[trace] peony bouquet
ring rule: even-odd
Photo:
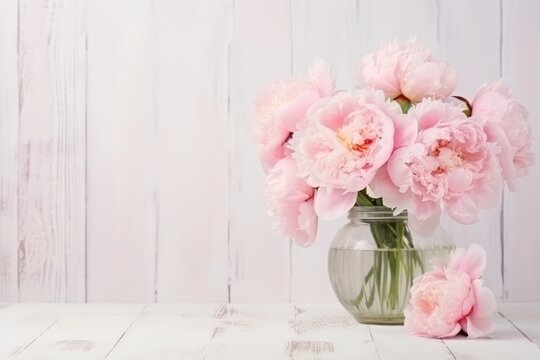
[[[318,59],[313,62],[306,75],[273,84],[260,93],[257,100],[254,136],[267,177],[265,195],[270,205],[270,212],[275,218],[275,228],[282,236],[293,238],[300,246],[308,246],[315,241],[319,219],[333,220],[345,214],[354,206],[386,206],[397,215],[406,210],[411,228],[420,234],[430,234],[437,226],[443,213],[461,224],[470,224],[479,220],[479,210],[497,204],[504,182],[513,191],[516,186],[516,179],[526,174],[533,161],[531,149],[531,131],[526,112],[501,81],[480,87],[473,99],[453,95],[458,79],[456,71],[448,65],[437,60],[431,52],[413,39],[402,43],[393,42],[362,58],[358,65],[356,76],[358,88],[354,91],[336,90],[330,68],[323,60]],[[371,229],[378,248],[414,248],[413,239],[407,227],[401,229],[398,222]],[[393,271],[400,271],[397,259],[386,259]]]
[[[479,208],[493,206],[504,182],[514,191],[517,178],[526,174],[533,161],[531,149],[531,132],[526,110],[515,99],[510,91],[500,82],[482,86],[472,101],[452,94],[458,82],[456,71],[435,58],[431,52],[412,39],[404,43],[394,42],[360,60],[356,75],[358,88],[356,92],[336,90],[329,66],[319,58],[310,66],[307,75],[275,83],[260,93],[256,103],[256,119],[254,133],[263,167],[268,174],[265,195],[269,202],[276,229],[281,235],[294,238],[298,245],[309,246],[316,238],[318,219],[333,220],[344,214],[356,204],[383,204],[400,212],[406,208],[413,228],[428,233],[438,224],[441,214],[446,213],[459,223],[468,224],[478,221]]]

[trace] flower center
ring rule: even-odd
[[[457,168],[462,166],[464,159],[464,155],[459,149],[453,148],[448,140],[437,140],[437,141],[432,148],[429,155],[436,160],[437,166],[432,172],[432,175],[438,175],[446,173],[450,170]]]
[[[429,287],[424,293],[418,304],[420,309],[426,314],[431,314],[439,305],[441,297],[441,291],[435,287]]]
[[[339,129],[337,133],[337,136],[340,141],[345,147],[351,151],[364,152],[368,149],[370,145],[374,143],[374,139],[366,138],[361,137],[363,138],[361,143],[356,143],[351,140],[351,139],[343,129]]]

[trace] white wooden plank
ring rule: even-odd
[[[106,359],[164,359],[199,359],[204,358],[205,350],[212,337],[219,321],[228,314],[226,305],[206,304],[159,304],[155,305],[149,305]]]
[[[440,48],[439,54],[441,59],[447,62],[456,69],[459,75],[459,82],[455,93],[472,100],[476,92],[484,83],[493,82],[499,79],[501,75],[500,60],[500,50],[501,18],[500,7],[489,0],[469,1],[463,0],[449,2],[443,1],[439,3],[439,26]],[[474,32],[474,36],[469,35]]]
[[[20,75],[19,194],[18,206],[20,299],[24,301],[83,301],[85,296],[84,278],[85,274],[85,112],[85,62],[86,58],[85,41],[85,1],[37,1],[20,0],[19,5],[19,65]]]
[[[57,308],[53,311],[43,312],[42,309],[25,305],[9,306],[0,307],[0,332],[3,336],[0,336],[0,358],[7,359],[11,356],[21,351],[47,330],[59,319],[60,314]]]
[[[5,359],[95,359],[99,358],[116,359],[255,359],[358,359],[506,359],[514,357],[522,359],[540,359],[540,304],[502,304],[499,310],[504,316],[496,316],[495,332],[484,338],[472,339],[460,336],[442,341],[412,336],[401,326],[360,325],[336,304],[194,304],[158,304],[146,306],[134,304],[23,304],[0,307],[0,358]]]
[[[540,264],[537,255],[540,251],[537,226],[538,221],[537,208],[540,201],[540,192],[533,190],[537,188],[540,178],[540,168],[537,155],[536,160],[537,164],[530,169],[530,174],[519,183],[518,192],[512,193],[508,191],[505,193],[504,208],[504,265],[506,300],[511,301],[540,301],[540,286],[529,286],[538,283],[537,275],[540,271]],[[508,84],[528,111],[533,133],[533,150],[536,154],[540,154],[540,128],[538,120],[540,116],[540,110],[538,106],[537,89],[540,82],[540,73],[538,66],[540,59],[540,51],[537,40],[540,36],[540,28],[538,21],[540,14],[540,3],[533,0],[524,1],[503,1],[503,37],[502,41],[503,53],[503,75]]]
[[[504,318],[497,314],[495,317],[495,328],[494,332],[485,338],[473,340],[463,336],[447,339],[443,341],[453,353],[457,359],[494,360],[503,360],[515,358],[518,359],[540,359],[540,349],[526,338],[523,334]]]
[[[105,358],[129,328],[143,308],[143,305],[120,305],[103,307],[98,305],[81,307],[75,306],[64,313],[55,324],[24,349],[17,354],[16,359],[101,359]]]
[[[442,341],[435,339],[431,339],[419,337],[408,334],[403,326],[371,325],[369,327],[380,360],[387,360],[400,359],[404,360],[433,359],[446,359],[451,360],[455,358],[451,352]]]
[[[259,359],[263,360],[282,359],[290,359],[291,351],[290,347],[293,330],[292,324],[294,313],[293,304],[236,304],[228,306],[227,314],[215,330],[204,357],[209,360],[236,359]]]
[[[155,96],[156,108],[158,199],[158,241],[156,301],[198,301],[227,302],[227,284],[228,168],[227,108],[227,80],[229,28],[229,3],[221,0],[204,0],[195,2],[161,1],[154,3],[155,24],[156,90]]]
[[[230,57],[230,130],[229,135],[231,139],[230,158],[230,214],[229,237],[231,302],[252,301],[287,301],[289,297],[289,240],[278,237],[271,229],[272,219],[267,216],[267,205],[263,198],[264,174],[257,155],[256,146],[251,137],[254,121],[254,102],[257,91],[270,83],[289,76],[291,71],[291,37],[289,0],[267,1],[238,0],[234,2],[233,19],[234,23]]]
[[[331,65],[338,89],[353,89],[356,83],[355,72],[359,58],[365,54],[365,39],[362,31],[364,24],[359,22],[360,13],[359,2],[355,0],[340,0],[336,1],[322,0],[296,0],[291,2],[292,22],[293,60],[293,70],[295,74],[305,74],[309,65],[315,58],[320,57],[324,59]]]
[[[71,316],[82,317],[125,316],[135,314],[142,310],[143,305],[130,305],[122,304],[114,305],[108,304],[104,305],[100,304],[15,304],[0,306],[0,332],[2,335],[0,338],[0,359],[9,359],[13,356],[16,357],[23,353],[55,325],[62,318]],[[80,328],[85,328],[85,322],[81,321],[79,324]],[[41,355],[47,355],[46,351]]]
[[[473,1],[460,0],[451,2],[445,1],[440,2],[439,30],[440,34],[440,58],[449,63],[456,69],[459,75],[459,82],[456,94],[472,100],[476,91],[484,84],[488,82],[494,82],[500,78],[500,35],[501,29],[500,22],[501,16],[499,6],[493,6],[493,2],[489,0]],[[493,208],[482,211],[480,221],[471,225],[461,225],[449,219],[444,219],[444,224],[451,234],[456,246],[467,246],[474,241],[485,248],[488,260],[485,275],[485,283],[499,298],[503,298],[503,289],[501,269],[501,201]],[[475,36],[469,36],[470,32],[474,32]]]
[[[155,291],[156,199],[155,158],[155,137],[154,70],[155,62],[153,45],[155,41],[152,2],[148,0],[94,0],[89,2],[88,29],[88,136],[87,140],[88,158],[87,252],[88,266],[87,288],[89,301],[154,301]]]
[[[540,303],[512,303],[510,304],[501,304],[498,309],[500,314],[519,330],[526,338],[540,349]]]
[[[295,304],[293,324],[294,332],[293,338],[288,343],[288,357],[296,359],[312,359],[316,358],[333,359],[378,359],[378,352],[372,339],[369,327],[360,324],[338,304]]]
[[[357,1],[351,0],[330,1],[324,0],[292,1],[292,8],[293,68],[296,75],[301,75],[305,74],[310,63],[316,58],[323,58],[331,65],[338,89],[354,89],[355,80],[354,75],[356,65],[364,49],[364,44],[358,21]],[[299,247],[292,244],[291,302],[313,302],[336,301],[328,276],[327,261],[329,246],[336,232],[346,222],[345,218],[331,222],[320,221],[318,235],[315,243],[308,248]]]
[[[0,140],[0,272],[0,301],[16,301],[18,297],[18,276],[17,257],[18,235],[17,214],[18,150],[19,108],[18,95],[19,91],[18,84],[18,44],[17,40],[18,26],[18,3],[14,1],[0,1],[0,8]]]

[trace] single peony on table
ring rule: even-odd
[[[332,220],[344,215],[355,206],[384,206],[393,210],[396,215],[406,210],[411,228],[420,234],[429,234],[438,226],[442,213],[462,224],[471,224],[479,220],[479,210],[497,204],[504,182],[513,192],[517,178],[525,175],[533,162],[531,147],[531,131],[526,112],[502,82],[482,86],[473,99],[452,95],[458,82],[456,70],[436,59],[431,52],[413,39],[406,42],[393,42],[360,60],[356,74],[358,89],[351,91],[335,89],[330,67],[321,59],[314,60],[306,75],[272,84],[260,93],[257,100],[254,133],[262,163],[267,175],[265,195],[270,205],[270,213],[275,219],[275,228],[280,235],[294,239],[298,245],[308,246],[315,241],[319,219]],[[408,231],[389,225],[374,233],[378,248],[415,247]],[[474,295],[471,302],[470,312],[474,311]],[[426,304],[415,297],[414,304]],[[401,271],[398,265],[392,271]]]

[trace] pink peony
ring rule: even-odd
[[[479,208],[493,205],[500,191],[501,181],[500,170],[496,156],[496,146],[488,141],[480,119],[467,118],[457,106],[437,100],[426,99],[414,107],[409,113],[410,119],[418,123],[418,134],[415,143],[397,149],[389,159],[387,165],[380,170],[371,185],[371,190],[378,196],[382,196],[386,206],[397,207],[396,211],[408,209],[412,226],[418,231],[428,233],[438,224],[441,211],[447,212],[452,218],[461,223],[468,224],[475,222],[479,216]]]
[[[489,140],[497,143],[501,146],[501,151],[498,157],[500,165],[502,169],[502,173],[511,190],[515,190],[515,178],[526,175],[530,166],[534,164],[534,158],[531,150],[532,144],[531,128],[527,120],[527,111],[516,101],[511,93],[500,81],[493,84],[482,87],[476,95],[472,105],[472,114],[476,116],[481,116],[486,120],[485,129]]]
[[[429,50],[419,45],[414,38],[404,43],[392,42],[373,54],[369,54],[363,57],[360,63],[357,75],[359,86],[367,85],[383,91],[387,97],[393,99],[401,95],[406,97],[413,102],[417,102],[426,97],[441,99],[448,97],[456,87],[458,78],[455,70],[447,65],[438,61]]]
[[[286,156],[288,152],[286,145],[293,132],[297,130],[298,125],[304,120],[306,112],[313,103],[323,97],[330,96],[333,91],[333,82],[328,65],[322,60],[318,59],[311,65],[307,77],[295,78],[288,81],[275,83],[260,93],[256,103],[256,121],[254,131],[254,139],[258,143],[260,157],[264,168],[267,172],[275,165],[277,161]]]
[[[307,183],[311,186],[319,188],[315,205],[315,209],[319,217],[330,220],[342,215],[354,205],[357,192],[365,188],[373,178],[378,169],[387,161],[396,144],[405,144],[413,141],[416,131],[415,122],[405,121],[397,103],[385,100],[383,92],[367,90],[356,96],[346,92],[339,93],[330,98],[323,99],[314,104],[308,113],[306,127],[295,135],[293,141],[294,157],[298,161],[302,174],[307,177]]]
[[[473,244],[467,249],[456,249],[450,257],[448,266],[441,268],[436,268],[416,278],[410,291],[410,300],[409,305],[405,311],[405,327],[413,334],[426,337],[443,338],[454,336],[461,330],[467,333],[469,337],[476,338],[489,334],[494,329],[491,315],[496,309],[496,301],[494,295],[488,288],[482,287],[482,281],[481,277],[485,269],[486,259],[485,251],[478,244]]]
[[[299,177],[296,162],[292,159],[287,157],[278,161],[268,174],[266,185],[265,195],[270,204],[270,214],[275,217],[274,228],[283,236],[294,238],[295,242],[302,246],[308,246],[314,242],[317,233],[318,221],[314,211],[314,201],[315,189],[306,184],[305,180]]]

